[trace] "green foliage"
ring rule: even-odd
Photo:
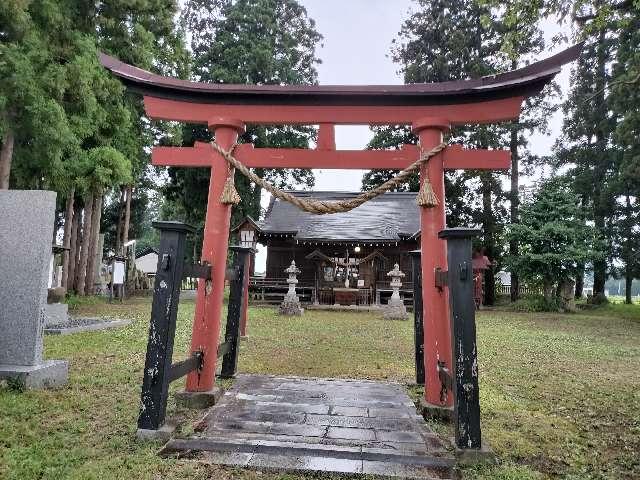
[[[88,151],[83,156],[79,169],[78,184],[83,187],[86,191],[97,192],[109,187],[131,182],[131,162],[118,151],[112,147],[97,147]]]
[[[159,244],[159,235],[157,230],[152,227],[152,222],[162,216],[160,209],[162,201],[161,195],[150,181],[144,179],[138,181],[138,187],[134,190],[131,202],[129,238],[137,240],[136,252],[148,247],[157,248]],[[116,191],[111,195],[106,204],[102,218],[102,226],[101,231],[105,236],[105,250],[115,251],[117,227],[121,208],[119,201],[120,192]]]
[[[575,278],[578,273],[579,265],[583,265],[589,261],[602,255],[594,228],[585,223],[585,215],[580,206],[578,196],[571,189],[567,179],[557,178],[542,183],[531,199],[522,205],[520,223],[511,225],[508,234],[509,239],[515,239],[520,243],[521,249],[518,256],[510,256],[507,260],[510,269],[528,281],[542,283],[546,290],[561,281]]]
[[[547,298],[542,295],[526,295],[509,305],[509,309],[518,312],[532,313],[537,312],[556,312],[560,310],[560,305],[558,301],[555,297],[551,298]]]
[[[562,141],[557,144],[557,164],[569,167],[568,172],[575,180],[575,188],[589,213],[589,218],[604,241],[606,256],[594,260],[594,293],[604,294],[604,285],[608,274],[615,273],[613,267],[615,257],[624,256],[629,276],[637,267],[639,258],[629,254],[633,236],[637,235],[638,222],[619,206],[621,196],[637,197],[638,188],[636,167],[638,136],[632,133],[638,131],[638,87],[640,83],[640,73],[638,57],[638,22],[640,7],[637,2],[607,2],[582,0],[574,2],[552,2],[553,8],[564,13],[570,12],[576,21],[575,40],[585,40],[585,47],[572,76],[572,89],[564,106],[565,116]],[[622,216],[627,219],[625,228],[619,229]]]
[[[186,3],[182,23],[192,33],[193,75],[199,81],[220,83],[261,84],[317,84],[316,66],[319,62],[314,49],[322,37],[315,29],[315,22],[307,16],[306,10],[295,0],[190,0]],[[169,172],[171,184],[164,190],[171,204],[165,207],[165,212],[175,218],[181,218],[198,227],[203,225],[210,174],[207,169],[170,168]],[[286,127],[248,126],[247,132],[239,138],[242,143],[252,142],[256,147],[291,147],[306,148],[315,134],[309,127]],[[232,223],[236,223],[247,214],[259,219],[261,188],[250,184],[242,175],[236,174],[235,179],[236,187],[242,199],[241,203],[233,209]],[[282,188],[293,188],[301,185],[311,188],[314,184],[313,172],[304,169],[278,170],[256,169],[255,173]],[[201,127],[187,127],[184,133],[184,145],[190,145],[195,141],[211,141],[211,133]]]
[[[5,30],[0,48],[0,111],[0,131],[5,135],[10,129],[16,136],[13,163],[13,185],[20,188],[50,188],[65,193],[75,186],[79,172],[93,149],[112,148],[129,153],[126,149],[131,128],[130,116],[124,105],[124,90],[117,80],[111,78],[98,63],[94,30],[81,28],[86,21],[80,22],[77,10],[71,6],[75,2],[36,0],[31,2],[3,2],[0,6],[0,19],[16,18],[12,28]]]
[[[69,310],[73,311],[77,311],[81,308],[92,307],[97,305],[106,303],[105,297],[92,295],[88,296],[80,296],[75,294],[71,292],[67,292],[65,302],[68,306]]]

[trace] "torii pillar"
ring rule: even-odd
[[[198,282],[196,302],[191,344],[191,351],[203,351],[204,361],[202,370],[189,373],[186,384],[186,392],[212,392],[214,386],[218,341],[220,332],[225,280],[226,264],[231,213],[231,205],[221,203],[221,197],[228,174],[228,162],[216,152],[211,157],[211,173],[205,222],[201,260],[212,265],[212,282]],[[229,149],[236,141],[240,133],[244,132],[245,126],[241,121],[227,118],[216,118],[208,122],[208,126],[214,135],[216,141],[223,149]]]
[[[436,287],[435,274],[437,268],[447,271],[447,248],[446,241],[439,238],[438,233],[446,227],[444,175],[444,155],[440,153],[430,159],[427,165],[423,165],[420,172],[420,186],[423,187],[425,179],[428,177],[439,204],[430,208],[421,206],[421,256],[424,340],[425,391],[424,399],[425,407],[431,415],[448,417],[448,409],[453,405],[453,398],[451,394],[442,397],[438,369],[438,361],[443,362],[450,368],[452,364],[451,333],[449,314],[448,290]],[[425,152],[442,143],[442,134],[450,128],[450,123],[444,118],[428,117],[417,120],[412,126],[413,132],[418,135],[420,146]]]

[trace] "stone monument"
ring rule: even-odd
[[[45,327],[49,327],[55,325],[67,324],[69,320],[68,313],[68,305],[64,303],[66,291],[63,287],[56,287],[54,288],[49,288],[47,292],[47,301],[45,305]]]
[[[571,279],[566,279],[561,281],[560,282],[560,309],[565,312],[576,312],[577,310],[575,299],[575,282]]]
[[[298,282],[297,278],[296,278],[300,271],[296,266],[295,261],[292,261],[291,265],[284,272],[288,274],[287,282],[288,284],[288,291],[279,309],[279,314],[289,316],[300,316],[305,311],[301,308],[299,299],[296,293],[296,286]]]
[[[383,312],[383,317],[386,319],[392,319],[407,320],[408,316],[406,308],[402,299],[401,299],[399,291],[402,285],[401,279],[406,275],[399,270],[399,266],[396,262],[392,271],[388,272],[387,276],[392,278],[390,285],[393,291],[390,299],[386,307]]]
[[[46,303],[56,198],[55,192],[45,191],[26,191],[8,190],[0,192],[0,377],[16,380],[26,388],[43,388],[60,386],[68,381],[68,365],[66,361],[42,359],[43,346],[44,310]]]

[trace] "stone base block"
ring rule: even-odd
[[[279,314],[286,316],[300,316],[304,313],[304,309],[303,309],[298,302],[289,302],[285,300],[279,307]]]
[[[158,442],[165,442],[169,441],[176,429],[175,425],[168,423],[166,423],[157,430],[143,429],[137,429],[136,433],[136,437],[141,441]]]
[[[408,314],[406,309],[403,304],[402,306],[389,306],[383,310],[383,319],[394,320],[408,320]]]
[[[495,455],[489,446],[483,442],[481,448],[482,449],[464,449],[456,448],[455,452],[458,465],[461,466],[470,466],[482,464],[483,465],[492,465],[498,463]]]
[[[446,422],[451,422],[453,419],[453,407],[447,407],[431,404],[423,399],[421,399],[419,406],[420,412],[425,419],[431,419]]]
[[[27,389],[37,389],[56,388],[65,385],[68,381],[68,362],[60,360],[48,360],[39,365],[29,366],[0,364],[0,379],[11,379],[18,382]]]
[[[249,340],[249,336],[247,335],[241,335],[240,338],[241,341],[247,341]]]
[[[50,304],[45,304],[45,327],[50,327],[48,326],[55,325],[64,324],[68,322],[68,305],[63,303],[54,303]]]
[[[224,393],[223,389],[219,387],[214,387],[212,390],[204,392],[191,392],[183,391],[175,393],[176,404],[180,407],[194,409],[205,409],[216,404]]]

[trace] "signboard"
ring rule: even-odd
[[[125,284],[125,262],[119,261],[115,261],[113,265],[113,275],[112,273],[113,284]]]

